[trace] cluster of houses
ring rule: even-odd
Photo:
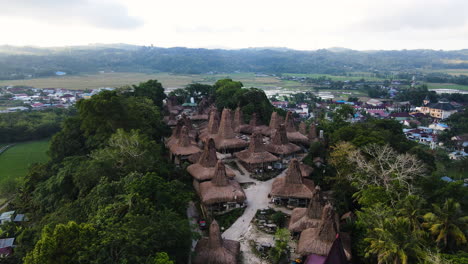
[[[8,86],[0,89],[0,96],[8,96],[10,101],[16,101],[18,105],[9,107],[2,112],[14,112],[32,110],[40,110],[52,108],[67,108],[81,99],[88,99],[93,95],[105,90],[112,90],[115,88],[104,88],[94,89],[90,91],[75,90],[71,90],[56,88],[46,88],[42,89],[38,88],[28,88],[22,87]]]
[[[273,111],[269,124],[261,124],[255,113],[251,115],[249,124],[244,122],[244,116],[240,107],[233,111],[227,108],[220,111],[204,99],[198,104],[190,104],[178,105],[174,98],[168,98],[166,104],[168,114],[165,118],[166,123],[172,127],[172,134],[166,141],[166,145],[169,150],[171,160],[176,164],[185,164],[187,171],[193,178],[193,186],[200,198],[202,211],[211,216],[222,214],[234,209],[246,206],[249,201],[242,187],[236,180],[236,172],[224,163],[233,162],[250,174],[270,172],[279,174],[287,166],[286,176],[275,178],[267,198],[273,203],[295,210],[308,208],[305,214],[298,211],[292,212],[307,217],[311,216],[315,225],[304,225],[305,229],[295,231],[300,234],[299,253],[306,258],[318,258],[324,261],[331,251],[333,244],[338,240],[338,248],[344,249],[341,255],[350,258],[349,236],[340,236],[338,223],[336,221],[335,212],[328,199],[323,198],[319,187],[308,177],[315,169],[299,161],[312,143],[323,139],[317,136],[315,123],[307,127],[303,121],[297,127],[292,112],[288,112],[285,118]],[[209,237],[199,240],[193,263],[237,263],[240,247],[237,241],[226,240],[221,237],[220,229],[216,221],[212,221],[209,232]],[[316,166],[322,166],[323,160],[315,157]],[[310,210],[320,211],[318,217],[309,213]]]
[[[14,211],[9,211],[2,213],[0,216],[0,226],[12,222],[16,224],[20,224],[23,222],[28,221],[27,217],[23,214],[19,214]],[[7,257],[14,253],[13,252],[15,247],[14,242],[15,242],[15,238],[13,237],[9,237],[11,238],[6,238],[0,239],[0,258]]]

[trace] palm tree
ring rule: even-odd
[[[433,204],[433,208],[434,212],[428,213],[424,215],[424,220],[423,227],[428,228],[432,235],[436,237],[437,244],[443,249],[449,249],[447,250],[455,249],[454,245],[459,246],[467,243],[466,234],[468,220],[468,216],[463,216],[459,203],[450,198],[446,200],[442,208],[438,204]]]
[[[419,196],[413,195],[409,195],[397,205],[397,208],[399,216],[407,217],[410,221],[413,227],[413,230],[419,230],[421,229],[421,225],[423,218],[423,214],[424,216],[423,210],[425,203],[424,199],[423,199]]]
[[[400,264],[415,263],[422,255],[423,250],[421,246],[420,231],[413,231],[413,227],[410,220],[404,217],[392,217],[385,219],[381,227],[377,227],[372,229],[369,234],[370,237],[364,239],[370,244],[366,249],[366,257],[376,256],[379,264]]]

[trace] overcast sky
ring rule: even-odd
[[[345,47],[359,50],[378,49],[417,49],[421,48],[450,50],[468,48],[468,0],[281,0],[78,0],[0,0],[0,44],[51,46],[78,45],[94,43],[123,43],[164,47],[184,46],[189,47],[220,48],[277,47],[307,50],[335,47]]]

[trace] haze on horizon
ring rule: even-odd
[[[451,50],[468,48],[468,0],[396,0],[392,1],[372,0],[332,0],[316,2],[304,0],[283,1],[269,0],[240,0],[236,1],[210,0],[188,1],[180,0],[164,1],[126,0],[0,0],[0,45],[37,46],[64,46],[85,45],[93,43],[123,43],[164,47],[180,46],[194,48],[222,48],[233,49],[253,47],[284,47],[303,50],[314,50],[322,48],[343,47],[357,50],[398,49],[436,49]]]

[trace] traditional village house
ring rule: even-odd
[[[262,125],[261,125],[257,114],[255,113],[253,113],[250,120],[249,124],[242,129],[241,132],[247,134],[252,134],[256,132],[260,132],[265,130],[269,128],[268,126]]]
[[[196,140],[196,139],[198,135],[197,131],[194,127],[192,123],[192,120],[184,113],[183,113],[181,118],[183,125],[187,127],[190,138]]]
[[[299,233],[308,228],[317,228],[321,222],[322,212],[324,205],[324,201],[320,187],[316,186],[313,196],[307,208],[295,208],[292,212],[291,217],[288,228],[291,232],[295,233]]]
[[[299,125],[299,133],[301,133],[303,135],[307,136],[306,126],[305,122],[301,121]]]
[[[215,173],[215,168],[218,161],[217,155],[216,153],[215,144],[213,139],[209,139],[207,144],[205,144],[203,151],[199,157],[198,161],[194,164],[192,164],[187,167],[187,171],[193,178],[199,182],[210,180],[214,177]],[[226,174],[228,178],[235,178],[235,173],[230,169],[226,167]]]
[[[225,167],[222,161],[218,161],[215,170],[215,174],[211,181],[206,181],[199,184],[199,194],[203,205],[210,213],[220,213],[244,206],[244,201],[246,200],[246,196],[243,190],[237,181],[231,180],[227,177]]]
[[[218,132],[214,138],[215,144],[217,150],[223,153],[231,153],[239,151],[243,149],[248,146],[248,142],[245,141],[237,137],[237,134],[233,130],[231,122],[231,110],[225,108],[222,113],[221,119],[219,127]]]
[[[198,104],[196,112],[190,116],[190,119],[194,121],[195,122],[202,122],[208,120],[209,116],[208,115],[209,109],[209,105],[208,100],[204,97]]]
[[[285,177],[281,178],[276,178],[272,185],[272,189],[270,195],[275,203],[281,204],[293,207],[303,207],[307,206],[312,198],[315,187],[313,181],[302,177],[299,163],[297,159],[292,159]]]
[[[250,139],[249,149],[234,154],[248,171],[252,172],[258,169],[266,170],[269,167],[273,168],[273,163],[279,160],[279,158],[272,154],[266,151],[263,142],[263,136],[258,132],[254,132]]]
[[[176,143],[180,137],[181,132],[183,125],[183,120],[179,119],[180,120],[177,120],[176,126],[172,129],[172,133],[170,137],[167,139],[166,143],[166,147],[170,148],[171,145]]]
[[[208,239],[205,237],[199,240],[195,248],[195,254],[192,264],[237,264],[238,257],[240,250],[240,243],[236,241],[224,239],[221,236],[220,227],[214,219],[210,226],[209,235]]]
[[[170,150],[171,158],[175,164],[180,164],[185,160],[187,160],[189,156],[201,151],[199,147],[196,144],[196,143],[191,140],[188,134],[188,130],[187,127],[183,126],[181,130],[180,135],[176,142],[170,145],[169,150]]]
[[[238,133],[241,133],[248,125],[247,126],[244,122],[243,115],[242,111],[240,107],[237,107],[235,111],[234,116],[233,123],[232,123],[234,131]]]
[[[219,128],[219,116],[217,111],[215,108],[210,110],[209,119],[207,127],[201,130],[200,132],[199,139],[206,143],[209,138],[214,138],[218,132]]]
[[[330,204],[327,204],[323,209],[321,218],[321,222],[317,228],[309,228],[302,231],[298,244],[297,251],[300,255],[305,256],[327,257],[338,234],[338,228],[334,210]],[[347,257],[349,260],[351,257],[351,253],[349,237],[344,234],[340,234],[343,242],[343,246]]]
[[[300,164],[300,168],[302,177],[307,177],[311,175],[315,169],[310,166],[301,162]]]
[[[288,137],[287,139],[286,129],[284,125],[280,125],[278,129],[273,133],[271,142],[265,146],[265,149],[269,152],[274,154],[280,157],[280,158],[284,158],[293,156],[296,152],[302,151],[300,147],[294,144],[289,142]]]
[[[183,107],[177,103],[177,97],[173,96],[166,98],[166,105],[169,113],[172,113],[176,115],[180,113],[183,109]]]
[[[272,136],[273,134],[279,127],[283,122],[283,120],[281,116],[276,112],[272,112],[272,114],[270,120],[269,127],[264,129],[261,133],[267,136]]]
[[[311,123],[309,127],[309,130],[307,135],[309,140],[309,142],[313,142],[318,141],[316,126],[314,123]]]
[[[288,112],[286,118],[285,123],[287,134],[288,139],[292,142],[298,144],[306,145],[307,146],[309,145],[309,141],[307,137],[307,136],[304,135],[297,131],[294,125],[294,121],[292,116],[292,112]]]
[[[177,123],[176,117],[175,114],[171,113],[170,112],[169,116],[164,117],[164,120],[167,125],[171,127],[175,126]]]

